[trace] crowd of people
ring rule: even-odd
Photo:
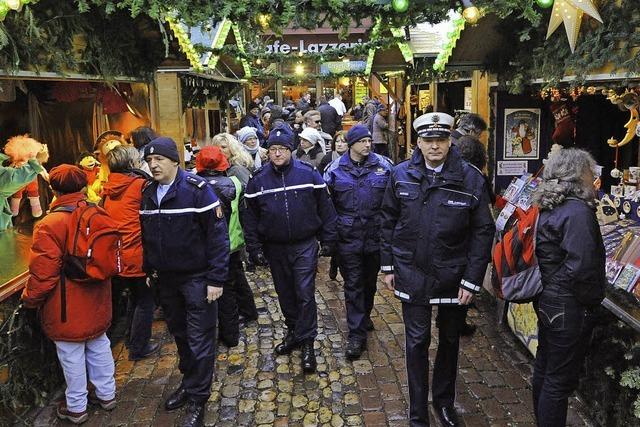
[[[66,399],[58,409],[58,416],[77,424],[88,420],[88,400],[108,410],[116,406],[114,364],[106,332],[112,320],[112,291],[128,288],[131,300],[128,340],[130,360],[139,360],[157,352],[159,346],[150,339],[156,295],[178,350],[182,384],[164,401],[167,411],[187,406],[184,426],[201,426],[212,382],[218,341],[229,347],[237,346],[242,325],[259,318],[245,270],[269,267],[286,327],[285,338],[273,349],[278,356],[301,350],[301,367],[306,374],[316,372],[317,308],[315,298],[315,280],[319,257],[332,257],[330,276],[343,278],[348,333],[344,356],[356,361],[367,348],[367,334],[376,327],[370,319],[379,271],[385,285],[402,303],[410,399],[409,418],[412,427],[429,425],[429,361],[432,308],[437,305],[438,344],[431,384],[432,404],[443,426],[459,425],[454,407],[460,335],[472,327],[466,324],[467,309],[482,287],[495,229],[490,207],[495,200],[485,170],[487,154],[478,138],[487,126],[478,115],[467,114],[454,129],[454,118],[442,112],[427,113],[414,119],[418,142],[411,158],[396,165],[386,155],[387,107],[370,99],[359,108],[361,122],[342,132],[341,119],[347,112],[338,94],[331,102],[321,99],[317,110],[311,109],[308,93],[298,103],[277,107],[269,99],[253,100],[236,134],[220,133],[198,149],[193,170],[183,170],[175,141],[148,128],[137,129],[127,137],[114,131],[99,136],[94,153],[84,154],[77,165],[58,165],[49,172],[49,183],[56,197],[49,212],[34,229],[29,280],[23,294],[24,305],[40,310],[44,332],[54,341],[66,380]],[[539,257],[545,291],[535,306],[540,318],[540,348],[534,375],[534,406],[539,425],[560,427],[565,421],[568,395],[575,389],[591,308],[601,300],[604,275],[602,243],[591,207],[595,196],[591,187],[593,160],[584,151],[565,150],[548,162],[538,200],[541,207]],[[122,244],[122,267],[118,276],[87,286],[67,276],[64,271],[66,239],[70,226],[68,212],[55,208],[83,206],[93,201],[99,203],[118,226]],[[41,170],[34,160],[24,172],[26,181]]]

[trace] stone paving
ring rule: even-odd
[[[368,340],[368,349],[358,361],[348,362],[343,354],[347,331],[341,280],[331,281],[326,274],[328,263],[322,259],[317,280],[318,332],[316,351],[318,358],[318,373],[304,375],[301,370],[299,350],[288,356],[276,356],[272,349],[284,337],[283,320],[268,270],[248,274],[260,314],[259,319],[245,326],[239,346],[230,349],[219,347],[213,391],[207,406],[206,426],[370,426],[407,426],[408,389],[404,358],[404,332],[399,301],[379,283],[372,319],[375,327]],[[462,339],[456,406],[465,426],[534,426],[530,393],[531,360],[504,327],[496,323],[493,304],[489,295],[477,300],[477,310],[470,310],[469,315],[478,328],[473,337]],[[88,426],[170,426],[179,424],[183,411],[165,412],[162,401],[180,384],[176,348],[162,321],[156,321],[153,328],[154,338],[164,343],[158,356],[137,362],[127,361],[127,349],[120,343],[114,345],[118,406],[109,413],[91,406]],[[55,419],[55,401],[35,415],[34,426],[68,425]],[[575,426],[591,425],[581,414],[579,401],[572,399],[568,425]],[[437,332],[434,327],[431,351],[436,350]],[[62,390],[57,397],[62,400]],[[432,417],[432,425],[438,425]]]

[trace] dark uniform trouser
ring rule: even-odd
[[[239,314],[247,319],[256,319],[258,315],[253,293],[246,278],[244,271],[242,260],[242,250],[234,251],[230,256],[230,263],[229,270],[230,280],[234,281]]]
[[[309,339],[314,339],[317,334],[317,307],[315,299],[315,279],[317,264],[318,244],[315,238],[286,244],[265,244],[264,251],[269,263],[272,276],[282,312],[285,318],[285,323],[289,331],[293,331],[295,339],[300,342]]]
[[[217,302],[210,303],[206,302],[207,284],[203,277],[191,277],[168,275],[159,275],[158,288],[160,301],[164,311],[168,329],[175,339],[179,356],[179,369],[183,376],[182,385],[192,401],[203,403],[208,400],[214,372],[217,313]]]
[[[219,337],[228,345],[234,346],[238,344],[240,334],[239,329],[239,315],[243,315],[245,318],[252,319],[257,318],[257,311],[252,293],[244,273],[240,250],[230,254],[229,277],[228,281],[224,284],[223,293],[219,300]]]
[[[345,301],[347,317],[347,322],[349,330],[349,339],[367,340],[366,322],[370,317],[371,311],[373,307],[378,272],[380,268],[380,256],[379,251],[368,253],[351,253],[340,251],[340,267],[344,282]]]
[[[428,407],[428,396],[429,392],[428,373],[429,369],[428,352],[431,336],[431,320],[432,306],[402,303],[406,340],[406,362],[408,374],[410,401],[410,408],[409,412],[411,427],[429,426]],[[439,342],[434,367],[432,383],[432,392],[433,404],[437,406],[453,406],[455,398],[455,389],[459,344],[459,332],[464,320],[465,311],[461,306],[438,305],[438,312],[437,323],[439,330]]]

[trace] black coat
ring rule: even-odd
[[[412,158],[397,165],[392,171],[382,204],[381,251],[382,272],[395,274],[395,295],[403,301],[415,304],[458,304],[458,294],[459,288],[476,293],[480,291],[490,256],[494,231],[494,224],[489,208],[489,195],[486,182],[481,173],[462,160],[456,150],[450,150],[440,174],[430,180],[425,164],[421,151],[416,149]]]
[[[541,211],[538,223],[536,243],[536,254],[542,276],[542,281],[545,288],[561,287],[571,292],[580,303],[590,306],[598,305],[603,300],[606,281],[605,269],[606,257],[602,238],[595,211],[582,200],[570,198],[552,210]]]
[[[327,103],[321,103],[317,109],[321,115],[321,126],[323,131],[327,133],[333,137],[337,130],[341,129],[342,117],[337,112],[334,107]]]
[[[214,191],[220,200],[227,224],[229,223],[232,209],[232,202],[236,197],[236,191],[235,186],[232,180],[221,172],[211,171],[204,171],[197,174],[207,180],[207,181]]]

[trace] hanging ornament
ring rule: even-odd
[[[392,6],[395,12],[399,13],[403,13],[406,12],[409,6],[409,0],[392,0]]]
[[[466,23],[473,25],[477,23],[480,18],[480,12],[478,8],[474,5],[471,0],[462,0],[463,10],[462,14],[464,19]]]
[[[554,2],[554,0],[536,0],[537,4],[542,8],[548,8],[552,6]]]
[[[565,29],[572,53],[574,51],[583,16],[585,13],[602,23],[603,22],[592,0],[555,0],[553,4],[553,8],[546,38],[548,39],[555,31],[561,23],[564,23]]]

